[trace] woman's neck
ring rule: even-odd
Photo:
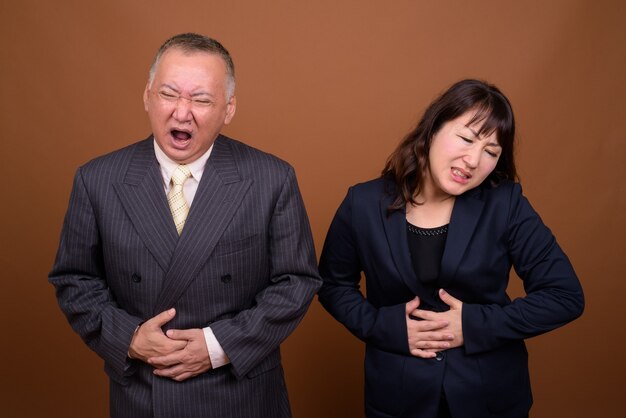
[[[448,224],[450,220],[455,200],[455,196],[441,193],[436,193],[434,187],[429,187],[427,182],[415,199],[418,205],[407,203],[406,210],[406,218],[408,222],[414,225],[425,228],[433,228]]]

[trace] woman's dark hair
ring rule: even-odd
[[[389,157],[382,172],[382,176],[391,180],[396,184],[395,199],[388,209],[392,211],[403,209],[407,203],[419,204],[414,198],[422,191],[424,175],[429,165],[429,154],[432,138],[444,124],[470,111],[476,112],[467,125],[482,122],[478,134],[487,136],[494,132],[501,149],[501,153],[495,169],[486,179],[493,187],[503,180],[517,180],[517,175],[514,160],[514,147],[515,127],[514,116],[510,103],[497,87],[480,80],[466,79],[456,83],[429,105],[416,128],[407,135]]]

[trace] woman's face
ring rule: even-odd
[[[444,124],[432,138],[429,156],[429,168],[425,174],[424,193],[424,198],[457,196],[481,184],[495,168],[502,150],[497,140],[495,132],[487,136],[477,136],[483,121],[471,125],[467,125],[475,114],[475,110],[470,110],[459,117]]]

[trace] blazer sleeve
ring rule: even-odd
[[[62,231],[59,247],[54,265],[49,275],[49,282],[55,287],[58,303],[73,328],[90,348],[103,358],[108,369],[116,373],[120,378],[132,372],[132,363],[127,356],[128,348],[134,332],[141,320],[130,315],[118,307],[108,288],[104,269],[98,224],[83,177],[82,169],[79,169],[76,174]]]
[[[269,285],[256,295],[254,307],[240,312],[232,318],[221,320],[211,323],[210,327],[229,358],[235,375],[240,378],[246,375],[267,356],[278,348],[280,343],[292,332],[303,317],[313,297],[321,284],[316,264],[315,252],[309,223],[293,169],[290,167],[286,175],[275,206],[269,222],[270,260],[270,270]]]
[[[361,273],[363,269],[359,249],[359,243],[353,213],[354,192],[352,187],[338,209],[329,229],[321,256],[319,269],[324,283],[318,294],[320,302],[329,313],[359,339],[382,350],[403,354],[409,354],[405,303],[377,307],[365,298],[360,289]]]
[[[494,349],[512,340],[518,340],[535,336],[564,325],[580,316],[584,308],[584,299],[581,285],[569,260],[557,243],[555,238],[523,195],[520,184],[516,184],[511,188],[510,209],[508,214],[507,241],[509,257],[519,277],[523,280],[526,296],[516,299],[509,304],[502,306],[495,304],[464,304],[462,313],[464,339],[466,352],[470,354]]]

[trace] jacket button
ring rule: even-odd
[[[223,283],[227,283],[231,282],[232,278],[230,274],[226,274],[226,275],[221,276],[221,280]]]
[[[141,276],[135,273],[133,275],[132,273],[131,280],[135,283],[140,283],[142,279]]]
[[[436,355],[435,359],[438,361],[442,361],[445,357],[445,354],[442,352],[437,352]]]

